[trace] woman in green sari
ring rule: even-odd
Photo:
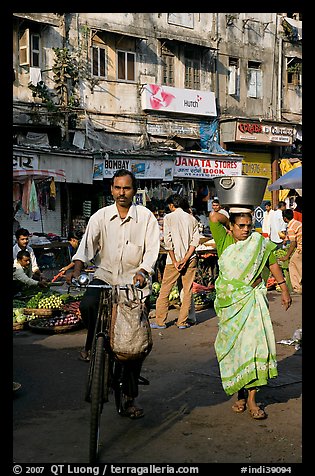
[[[214,305],[217,314],[219,330],[215,342],[215,349],[219,364],[223,388],[228,396],[238,392],[238,397],[232,408],[237,413],[243,412],[248,408],[250,415],[255,419],[263,419],[267,416],[263,409],[258,406],[255,399],[257,388],[267,384],[268,379],[277,377],[277,368],[275,340],[269,310],[265,281],[268,277],[269,269],[281,288],[281,300],[285,310],[289,308],[292,302],[281,268],[277,263],[274,251],[276,245],[266,239],[259,233],[252,230],[252,215],[249,210],[244,213],[240,209],[235,213],[230,213],[230,219],[218,212],[211,212],[209,216],[211,232],[216,244],[219,260],[219,275],[215,282],[216,294]],[[261,277],[263,272],[265,280]]]

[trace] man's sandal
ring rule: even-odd
[[[138,419],[143,417],[144,416],[144,412],[142,408],[134,406],[130,406],[124,410],[122,414],[124,416],[128,417],[132,419]]]
[[[80,352],[79,356],[80,360],[87,362],[90,362],[90,351],[86,351],[85,349],[82,349]]]
[[[264,410],[258,407],[254,409],[249,409],[249,413],[252,418],[256,420],[260,420],[268,418],[267,417],[267,415]]]
[[[144,415],[144,410],[141,408],[135,405],[132,400],[128,401],[127,401],[124,406],[124,410],[121,412],[121,416],[130,417],[128,418],[134,419],[138,419],[143,417]]]
[[[232,410],[236,413],[243,413],[246,409],[246,400],[244,399],[239,399],[241,400],[237,400],[232,406]]]

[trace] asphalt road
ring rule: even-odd
[[[217,319],[213,309],[198,312],[198,324],[186,330],[179,330],[174,325],[164,330],[152,330],[154,342],[153,350],[144,363],[142,375],[150,380],[150,386],[141,386],[139,401],[145,411],[145,417],[136,421],[120,417],[115,410],[113,398],[104,407],[101,426],[101,449],[100,462],[125,464],[136,463],[249,463],[272,463],[279,464],[302,463],[302,349],[296,350],[293,345],[277,344],[279,378],[273,380],[259,392],[259,399],[268,415],[265,421],[254,421],[248,413],[234,414],[231,409],[234,398],[227,397],[222,389],[213,345],[217,331]],[[15,393],[13,400],[13,463],[88,463],[89,419],[89,404],[84,401],[84,391],[88,365],[78,359],[78,352],[85,340],[85,329],[79,331],[52,335],[35,333],[28,330],[14,333],[13,340],[13,378],[22,384],[22,388]],[[280,294],[269,290],[268,295],[276,340],[290,339],[295,330],[302,327],[302,296],[293,296],[293,306],[286,312],[281,308]],[[170,310],[169,322],[176,320],[178,310]]]

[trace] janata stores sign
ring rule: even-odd
[[[161,86],[156,84],[145,84],[143,88],[141,98],[143,110],[153,110],[158,111],[183,113],[192,115],[213,116],[217,116],[214,92],[204,91],[186,89],[182,89],[165,86]]]
[[[242,175],[242,157],[240,156],[233,158],[232,156],[225,158],[220,158],[216,157],[212,158],[194,155],[193,157],[188,155],[179,154],[176,159],[174,170],[174,177],[211,179],[209,178],[220,176],[235,176]]]

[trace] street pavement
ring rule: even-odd
[[[109,403],[105,404],[102,416],[100,462],[127,464],[138,463],[302,463],[302,348],[296,350],[295,345],[277,344],[277,352],[279,377],[271,382],[257,394],[268,415],[267,421],[253,421],[247,412],[238,416],[231,411],[233,398],[227,397],[222,388],[213,345],[217,331],[217,321],[214,308],[197,312],[198,323],[189,329],[179,330],[174,324],[178,314],[176,308],[170,311],[168,321],[171,327],[161,330],[152,330],[154,343],[152,351],[144,363],[142,375],[150,380],[150,386],[140,386],[139,402],[145,410],[145,417],[136,421],[121,417],[116,413],[112,396]],[[78,352],[85,342],[86,331],[82,329],[77,331],[51,335],[24,330],[13,334],[13,379],[21,383],[23,387],[13,395],[13,463],[88,463],[89,411],[91,406],[83,400],[88,365],[78,359]],[[293,304],[287,312],[282,309],[280,292],[268,291],[270,306],[276,341],[290,340],[297,329],[302,328],[302,296],[293,296]]]

